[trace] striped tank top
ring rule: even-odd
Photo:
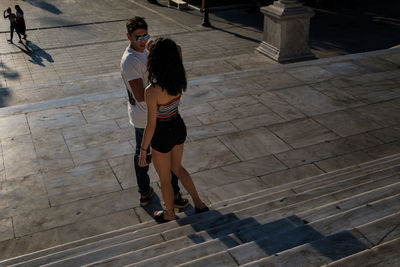
[[[158,107],[157,112],[157,118],[162,119],[170,118],[171,117],[177,114],[178,114],[178,108],[180,101],[181,95],[178,96],[167,103],[165,104],[157,104]]]

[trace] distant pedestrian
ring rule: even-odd
[[[10,39],[8,40],[11,44],[12,43],[14,30],[16,30],[17,34],[19,38],[19,42],[22,43],[21,37],[19,32],[16,29],[17,26],[16,21],[16,16],[13,12],[12,14],[11,8],[6,8],[8,9],[4,11],[4,15],[3,13],[5,19],[8,18],[10,22]],[[7,12],[7,16],[6,14]]]
[[[16,29],[18,33],[24,36],[23,39],[27,40],[26,39],[27,35],[26,34],[26,26],[24,18],[24,13],[22,9],[21,9],[19,5],[15,5],[16,13],[16,19],[17,29]]]

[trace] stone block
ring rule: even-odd
[[[308,46],[309,32],[309,23],[310,19],[314,14],[314,12],[304,7],[296,1],[294,4],[287,4],[282,1],[275,1],[272,5],[261,8],[261,11],[264,15],[264,26],[263,41],[257,49],[259,52],[279,62],[312,58],[313,56]]]

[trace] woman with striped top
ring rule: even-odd
[[[148,78],[151,84],[146,88],[145,97],[147,108],[147,124],[144,132],[139,159],[139,166],[147,166],[146,153],[147,149],[151,145],[154,166],[159,176],[162,194],[166,209],[162,211],[155,211],[154,216],[155,220],[159,222],[164,222],[175,220],[174,207],[174,196],[171,184],[171,170],[175,173],[192,198],[197,213],[208,211],[208,207],[201,201],[193,182],[188,172],[182,165],[182,158],[184,143],[186,136],[186,127],[179,113],[178,107],[182,93],[186,88],[187,84],[185,72],[181,58],[179,47],[170,39],[158,38],[150,49],[147,68],[148,72]]]

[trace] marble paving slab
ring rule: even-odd
[[[225,121],[233,120],[261,114],[269,113],[272,111],[264,105],[260,104],[255,104],[248,106],[242,106],[235,108],[222,110],[218,110],[213,112],[199,115],[196,117],[204,124],[210,124]]]
[[[274,112],[284,119],[289,121],[295,119],[304,118],[306,115],[301,111],[287,102],[283,99],[276,95],[272,92],[266,92],[264,93],[256,96],[259,101],[268,107]]]
[[[237,97],[233,97],[220,100],[212,101],[208,103],[216,110],[220,110],[236,108],[241,106],[245,106],[254,105],[259,103],[254,97],[250,96],[241,96]]]
[[[25,114],[19,114],[21,115],[17,115],[8,117],[0,118],[0,139],[22,135],[26,135],[31,133],[30,132],[29,128]]]
[[[72,158],[75,164],[82,164],[107,159],[114,157],[131,154],[134,152],[132,147],[129,142],[125,141],[120,143],[119,142],[103,144],[98,146],[85,149],[76,151],[71,151]]]
[[[90,135],[86,135],[75,137],[70,139],[66,139],[66,142],[70,151],[77,151],[112,143],[128,141],[134,139],[135,131],[133,127],[128,127],[130,128],[119,129],[107,132],[102,132],[94,133]]]
[[[320,143],[291,150],[276,154],[275,156],[288,167],[291,168],[302,165],[306,164],[337,156],[333,151],[329,150],[330,145],[326,142],[322,142],[324,143]]]
[[[349,76],[364,74],[369,72],[368,70],[351,62],[339,62],[327,65],[323,65],[322,68],[336,75]]]
[[[214,188],[228,184],[237,182],[251,178],[250,174],[239,173],[237,172],[232,172],[223,168],[217,168],[215,169],[198,172],[192,175],[192,177],[198,191],[207,191]]]
[[[208,101],[218,100],[219,99],[223,99],[224,95],[219,92],[219,90],[216,90],[216,85],[212,84],[208,84],[204,85],[193,85],[187,88],[187,89],[182,95],[182,102],[183,104],[204,103]]]
[[[208,113],[215,111],[215,110],[210,104],[206,103],[198,103],[200,104],[193,105],[187,104],[183,104],[179,107],[179,111],[181,114],[181,115],[185,117],[190,116],[196,116],[201,114]]]
[[[43,209],[38,209],[25,213],[13,216],[15,235],[18,237],[37,232],[43,231],[73,223],[86,220],[120,211],[127,210],[138,205],[139,196],[137,190],[133,189],[126,190],[98,196],[83,200],[69,203],[59,206]]]
[[[89,169],[78,167],[61,172],[46,173],[43,177],[51,205],[55,206],[78,200],[89,198],[93,196],[122,190],[119,183],[110,167],[107,165],[103,166],[99,165],[102,167]]]
[[[223,166],[222,169],[230,172],[235,173],[248,174],[252,176],[259,176],[287,169],[287,167],[273,155],[269,155],[271,156],[267,156],[259,158],[232,164],[231,165]]]
[[[0,219],[0,242],[6,240],[12,239],[14,236],[12,225],[12,221],[11,218],[6,218],[4,219]]]
[[[38,162],[37,156],[33,145],[32,140],[30,135],[23,135],[15,137],[2,139],[2,146],[4,162],[4,165],[6,173],[6,178],[9,179],[13,178],[37,173],[40,169]]]
[[[46,148],[47,149],[53,148],[55,147],[59,147],[66,144],[64,138],[62,134],[61,129],[51,129],[53,130],[49,130],[42,132],[36,132],[32,133],[32,137],[33,143],[36,149]]]
[[[373,160],[374,158],[366,153],[361,151],[357,152],[356,152],[339,156],[337,157],[324,160],[315,163],[318,167],[327,172],[335,170],[340,169],[365,162]]]
[[[65,143],[56,146],[48,147],[44,146],[36,147],[36,151],[38,158],[39,163],[42,171],[56,170],[73,167],[74,163],[71,156],[70,151]]]
[[[381,103],[373,104],[370,105],[356,108],[355,110],[364,114],[368,117],[370,118],[381,125],[385,126],[389,126],[396,125],[400,124],[400,107],[393,104],[389,102],[385,102]]]
[[[275,124],[284,122],[285,120],[281,117],[275,113],[271,112],[269,113],[253,116],[237,119],[232,120],[232,124],[236,126],[237,128],[241,130],[245,130],[254,128],[258,128],[262,126],[267,126]]]
[[[250,84],[255,84],[261,86],[264,91],[269,91],[284,88],[288,88],[302,85],[304,84],[303,82],[284,72],[276,72],[272,73],[268,73],[268,75],[261,75],[255,76],[249,79],[251,81]]]
[[[212,85],[220,92],[226,97],[238,97],[247,95],[252,94],[260,93],[260,92],[265,90],[262,85],[252,82],[247,81],[244,79],[238,79],[234,80],[226,81],[214,84]]]
[[[195,127],[191,127],[187,128],[187,134],[189,139],[193,141],[199,140],[226,134],[231,133],[238,131],[238,128],[233,125],[230,121],[224,121],[212,124],[202,125]],[[188,127],[188,126],[185,121],[186,126]]]
[[[349,153],[370,148],[381,145],[382,143],[380,140],[373,136],[368,133],[363,133],[361,134],[355,135],[344,138],[342,138],[327,142],[326,147],[327,150],[331,151],[337,155],[340,155]]]
[[[261,157],[289,150],[291,149],[290,146],[285,143],[266,128],[263,127],[259,128],[243,131],[222,136],[218,137],[240,160],[244,161]]]
[[[184,148],[183,159],[183,166],[187,169],[189,173],[193,173],[204,170],[211,169],[230,164],[240,161],[221,141],[214,137],[210,138],[186,143]]]
[[[287,143],[293,147],[296,148],[323,142],[336,139],[339,137],[334,133],[328,129],[311,119],[296,120],[298,121],[289,122],[277,125],[270,126],[269,129],[275,134]]]
[[[386,144],[381,145],[371,148],[364,150],[364,152],[375,159],[377,159],[388,156],[400,153],[400,142],[397,141],[397,142]]]
[[[215,188],[210,189],[205,192],[203,192],[212,203],[224,200],[251,193],[267,188],[267,186],[257,178],[252,178],[245,180],[234,183],[229,184]]]
[[[127,116],[127,103],[125,99],[118,98],[96,103],[96,105],[90,104],[86,104],[78,106],[82,112],[83,116],[85,117],[86,121],[91,123],[100,121],[121,118]]]
[[[303,86],[301,87],[297,87],[285,89],[274,91],[274,93],[306,114],[310,116],[321,114],[344,109],[347,107],[344,104],[333,99],[308,86]]]
[[[308,164],[289,169],[265,175],[259,178],[269,187],[273,187],[292,182],[306,178],[318,175],[324,172],[313,164]]]
[[[386,143],[387,143],[398,140],[400,139],[400,125],[396,125],[398,126],[394,126],[378,129],[379,130],[370,131],[369,133],[377,138],[382,141]]]
[[[346,110],[320,115],[313,117],[313,119],[326,127],[331,130],[339,136],[344,137],[361,133],[381,128],[383,127],[365,115],[353,110]]]
[[[0,242],[0,259],[8,258],[32,252],[38,250],[66,243],[83,238],[133,225],[140,222],[133,209],[111,213],[106,215],[87,220],[80,221],[76,223],[66,225],[62,227],[58,227],[24,236],[17,239],[12,239]]]
[[[83,125],[87,123],[78,107],[73,106],[71,107],[67,107],[57,108],[40,111],[28,113],[27,117],[29,125],[31,129],[32,133],[37,132],[42,132],[51,129],[57,129],[70,126]]]
[[[363,106],[367,104],[368,103],[363,102],[358,96],[354,96],[348,92],[347,92],[346,88],[341,88],[339,89],[334,86],[327,86],[322,92],[321,90],[322,93],[328,96],[332,99],[341,103],[347,107],[348,108]],[[311,85],[311,87],[318,90],[318,87]]]
[[[66,127],[62,129],[62,133],[66,140],[78,137],[90,135],[93,135],[101,133],[107,133],[120,129],[120,128],[115,120],[104,120],[106,121],[101,121],[93,123],[89,123],[84,125],[70,127]],[[124,118],[128,121],[128,117]]]
[[[1,183],[0,194],[0,218],[11,216],[33,210],[38,209],[49,207],[49,205],[46,188],[41,175],[37,174],[38,175],[29,175],[5,180]]]
[[[394,63],[387,60],[386,60],[382,57],[371,57],[369,58],[360,59],[356,61],[353,62],[357,65],[369,70],[370,71],[374,72],[378,72],[394,70],[398,67]]]
[[[308,84],[312,83],[316,83],[331,79],[337,76],[324,69],[318,66],[307,66],[305,67],[297,68],[289,70],[288,69],[288,73],[297,79],[302,81]]]

